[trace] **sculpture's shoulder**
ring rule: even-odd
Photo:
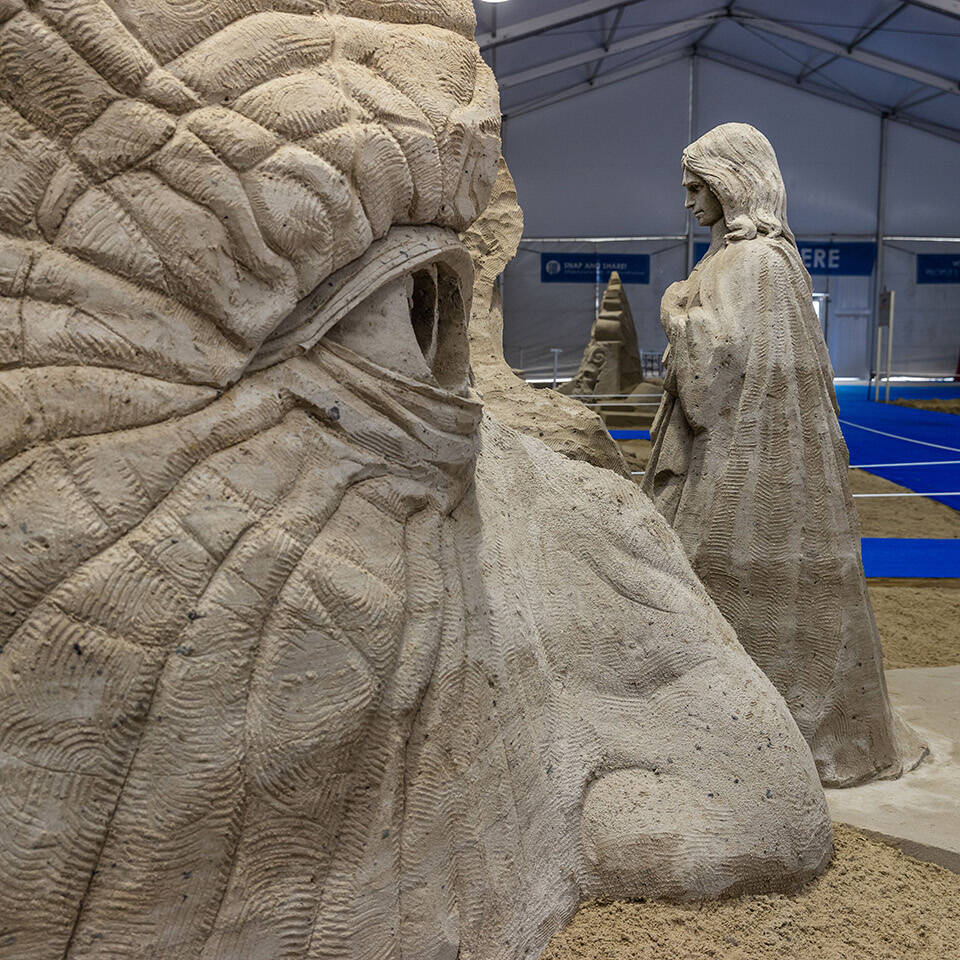
[[[795,245],[784,237],[758,236],[750,239],[728,242],[705,267],[701,288],[708,298],[717,300],[720,307],[725,303],[738,306],[759,301],[770,306],[778,302],[778,297],[769,297],[770,291],[779,291],[782,296],[797,295],[810,286],[810,278],[803,265]]]
[[[711,265],[715,272],[734,270],[751,273],[778,273],[803,275],[804,269],[795,245],[783,236],[773,237],[759,235],[754,238],[730,241],[718,252]]]

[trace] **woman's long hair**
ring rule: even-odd
[[[746,123],[725,123],[714,128],[687,147],[682,154],[682,168],[701,178],[714,193],[722,205],[728,230],[727,241],[751,239],[759,234],[773,238],[783,236],[796,246],[795,239],[786,219],[786,194],[776,155],[771,144],[759,130]]]

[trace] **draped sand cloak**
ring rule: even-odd
[[[669,339],[664,396],[651,432],[653,449],[643,487],[677,531],[696,571],[747,650],[781,691],[810,746],[825,785],[847,785],[877,776],[895,776],[917,761],[923,748],[890,710],[883,675],[880,644],[860,560],[859,525],[848,484],[848,453],[840,431],[830,363],[812,302],[810,281],[794,245],[784,238],[732,241],[699,263],[687,280],[670,285],[662,300],[662,320]]]

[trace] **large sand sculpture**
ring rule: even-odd
[[[474,262],[475,276],[469,331],[470,359],[476,387],[487,409],[500,423],[538,438],[557,452],[629,476],[628,469],[618,446],[611,438],[599,415],[555,390],[533,388],[513,372],[504,358],[502,301],[497,279],[517,251],[523,232],[523,214],[517,202],[516,188],[505,161],[500,157],[497,177],[490,200],[482,214],[462,236]]]
[[[644,380],[635,328],[628,300],[618,272],[612,271],[602,297],[600,309],[592,327],[590,337],[577,371],[573,378],[558,388],[561,393],[568,395],[622,395],[630,393]]]
[[[785,705],[708,598],[668,526],[630,481],[561,456],[488,416],[467,387],[466,317],[473,274],[459,236],[488,201],[499,155],[497,89],[472,40],[473,13],[467,0],[341,0],[337,15],[309,2],[34,2],[27,9],[13,0],[0,16],[3,178],[0,182],[0,429],[0,956],[5,960],[375,958],[513,960],[534,955],[586,895],[691,897],[792,887],[824,867],[831,833],[813,761]]]
[[[925,749],[890,709],[883,675],[880,644],[860,560],[860,529],[848,482],[848,453],[840,431],[830,363],[812,302],[811,283],[787,224],[785,191],[774,150],[761,132],[743,123],[719,125],[682,153],[687,202],[702,225],[711,227],[711,247],[687,280],[673,284],[662,297],[661,318],[668,340],[664,394],[652,431],[653,449],[642,486],[679,534],[694,567],[747,650],[783,694],[813,752],[823,783],[836,787],[898,774],[920,760]]]

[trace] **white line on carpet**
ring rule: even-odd
[[[960,496],[960,490],[953,492],[926,492],[920,493],[916,492],[900,493],[855,493],[851,495],[855,498],[862,497],[879,498],[914,497],[933,497]]]
[[[850,469],[864,469],[886,467],[909,466],[952,464],[960,464],[960,460],[942,460],[940,461],[928,461],[906,462],[884,463],[864,464],[850,465]]]

